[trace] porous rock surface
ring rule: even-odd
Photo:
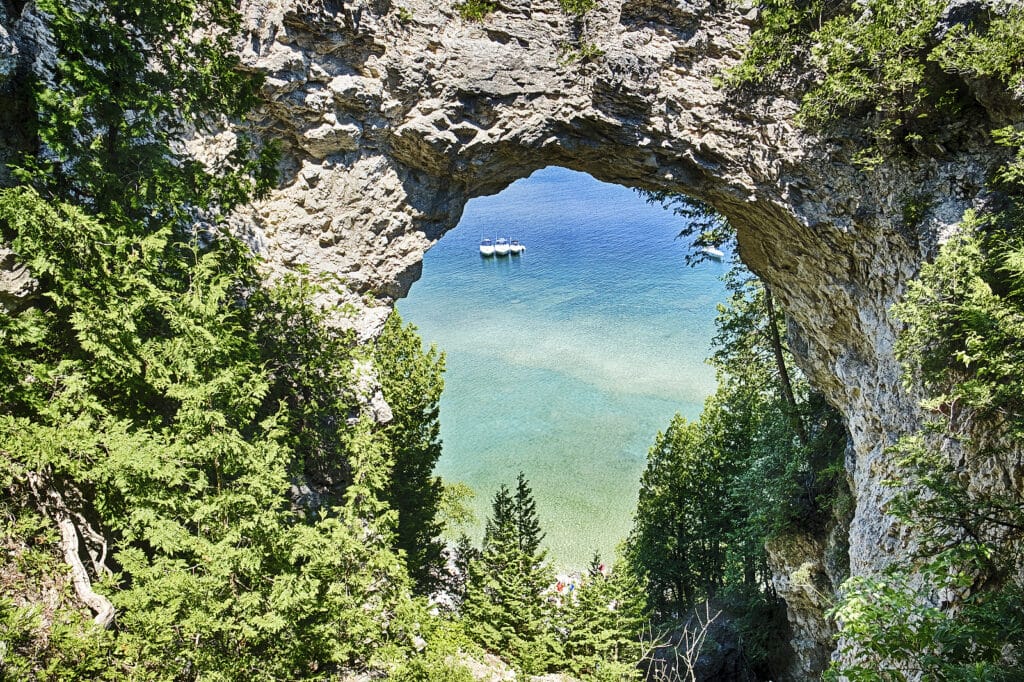
[[[848,466],[857,506],[849,529],[850,573],[873,574],[908,551],[914,541],[882,509],[892,493],[880,484],[892,471],[884,449],[919,422],[915,398],[901,389],[893,345],[898,327],[889,310],[940,238],[982,195],[983,180],[1001,157],[984,135],[960,134],[960,144],[937,155],[889,161],[871,173],[860,172],[850,161],[863,142],[855,136],[811,137],[791,124],[796,105],[786,87],[745,97],[716,86],[716,77],[738,60],[758,11],[725,0],[602,0],[582,18],[564,14],[557,0],[496,0],[496,11],[478,23],[461,19],[453,0],[244,0],[247,34],[238,47],[246,64],[267,76],[257,126],[283,146],[282,183],[270,198],[252,208],[253,240],[276,273],[300,267],[341,277],[348,292],[339,298],[357,311],[353,322],[365,337],[378,331],[392,304],[419,277],[423,253],[457,223],[469,198],[494,193],[543,166],[559,165],[630,187],[683,192],[712,204],[736,226],[743,261],[768,283],[788,315],[790,341],[803,369],[847,419],[852,445]],[[809,635],[800,674],[811,674],[828,659],[828,638]],[[802,585],[779,576],[781,594],[813,612]],[[0,31],[0,83],[14,44]],[[796,570],[819,559],[801,557],[818,549],[801,545],[790,563]],[[922,219],[907,225],[905,209],[911,201],[928,207]]]
[[[836,552],[845,549],[845,526],[834,526],[826,531],[814,532],[792,532],[784,536],[774,538],[767,543],[768,564],[772,572],[772,583],[778,594],[784,597],[789,628],[789,642],[794,655],[788,677],[795,680],[814,679],[829,665],[837,626],[826,614],[834,606],[837,590],[847,576],[847,558],[838,556]]]

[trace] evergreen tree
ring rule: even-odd
[[[702,600],[714,598],[723,608],[735,613],[755,666],[770,675],[772,652],[785,637],[778,617],[780,605],[771,587],[765,548],[767,539],[793,531],[820,533],[839,500],[843,480],[842,455],[846,442],[846,431],[840,416],[813,392],[792,365],[783,341],[782,321],[764,288],[745,271],[735,270],[726,279],[732,295],[727,306],[720,306],[712,362],[718,370],[719,388],[707,401],[698,421],[690,423],[678,416],[655,439],[642,480],[634,527],[627,544],[626,556],[633,573],[647,578],[652,610],[659,621],[681,618]]]
[[[142,241],[136,258],[123,258],[125,246],[139,243],[64,205],[54,210],[29,189],[0,195],[0,214],[18,235],[15,245],[37,273],[45,273],[52,305],[0,317],[0,334],[7,340],[0,355],[0,370],[9,380],[0,393],[0,454],[12,475],[8,495],[28,494],[59,529],[74,524],[60,539],[66,553],[76,535],[85,541],[76,569],[95,580],[104,578],[102,594],[118,612],[116,642],[105,654],[123,666],[147,669],[157,676],[261,674],[289,678],[305,676],[311,662],[326,669],[368,660],[382,632],[382,621],[404,598],[405,580],[390,547],[389,513],[377,500],[387,471],[380,446],[366,424],[349,428],[341,417],[336,434],[353,474],[339,505],[311,517],[288,504],[289,479],[302,454],[293,449],[288,408],[266,403],[271,383],[254,328],[264,317],[259,296],[240,308],[237,297],[251,264],[226,240],[213,249],[178,245],[159,232]],[[344,375],[350,364],[347,350],[318,361]],[[281,630],[301,620],[303,638],[280,637]],[[167,267],[182,267],[189,277],[185,283],[167,274]],[[322,316],[305,298],[305,316]],[[283,290],[282,296],[301,295],[302,287]],[[66,253],[85,254],[87,258],[64,259]]]
[[[392,473],[385,497],[391,508],[397,511],[396,548],[405,552],[407,567],[421,592],[429,593],[438,587],[444,562],[441,521],[438,514],[443,492],[442,481],[432,472],[441,453],[439,403],[443,386],[444,356],[432,348],[425,352],[413,325],[403,326],[397,311],[391,314],[374,348],[374,360],[385,398],[392,410],[393,418],[382,430],[389,443]]]
[[[169,223],[184,231],[195,230],[201,216],[207,228],[232,207],[249,199],[253,189],[267,189],[276,179],[272,148],[258,150],[240,122],[255,105],[261,78],[242,67],[230,44],[240,29],[240,16],[231,0],[172,0],[156,3],[140,0],[69,3],[58,0],[40,0],[37,7],[46,15],[57,58],[47,64],[49,75],[35,84],[33,95],[37,116],[34,129],[41,152],[22,161],[15,175],[46,197],[66,201],[129,234],[145,234]],[[191,130],[208,131],[224,128],[235,136],[232,151],[209,168],[179,151]]]
[[[648,457],[648,466],[642,477],[635,525],[629,541],[629,552],[633,566],[642,567],[637,573],[648,576],[652,605],[656,612],[666,618],[679,617],[700,599],[713,594],[723,579],[725,552],[724,542],[728,521],[728,507],[725,503],[728,480],[720,459],[703,434],[700,423],[692,423],[677,415],[664,433],[659,433]]]
[[[368,664],[383,646],[409,646],[408,580],[392,548],[394,516],[382,501],[390,466],[388,445],[365,419],[352,420],[352,338],[327,324],[327,313],[313,302],[323,293],[307,276],[265,288],[247,249],[220,229],[229,209],[273,181],[272,154],[252,149],[235,121],[253,101],[259,82],[228,55],[240,22],[232,2],[182,0],[67,3],[41,0],[55,43],[52,80],[33,83],[39,154],[22,160],[15,174],[21,185],[0,191],[0,235],[40,282],[41,294],[26,310],[0,312],[0,463],[5,542],[32,567],[51,567],[54,562],[34,559],[30,542],[42,541],[74,576],[73,586],[61,570],[48,574],[58,592],[75,590],[46,629],[34,627],[33,608],[0,598],[0,639],[7,643],[4,664],[26,679],[92,679],[102,669],[122,679],[301,679]],[[238,134],[235,150],[209,168],[182,153],[186,131],[216,124]],[[329,500],[315,505],[291,498],[290,489],[313,471],[328,472]],[[35,575],[26,570],[14,590],[32,593]]]
[[[324,311],[309,303],[321,288],[309,276],[285,278],[272,288],[259,288],[248,298],[261,362],[268,375],[268,391],[260,417],[267,417],[285,407],[280,417],[289,446],[296,455],[288,471],[294,480],[317,493],[303,502],[312,512],[341,503],[344,492],[353,479],[345,438],[338,435],[346,430],[344,421],[359,409],[355,388],[354,333],[327,323]]]
[[[638,677],[642,634],[646,621],[645,588],[624,565],[618,565],[609,571],[595,554],[589,573],[582,577],[576,589],[562,603],[559,619],[564,636],[564,647],[566,666],[571,673],[585,679],[620,680]]]
[[[524,554],[532,556],[538,552],[544,536],[541,530],[532,491],[521,471],[518,476],[514,502],[515,508],[516,529],[519,542],[519,548]]]
[[[559,645],[551,627],[551,609],[543,594],[553,582],[553,574],[545,564],[545,551],[536,547],[540,537],[533,498],[521,473],[515,497],[503,484],[492,501],[492,513],[487,521],[483,546],[480,558],[470,563],[469,580],[462,613],[471,624],[471,631],[477,642],[488,651],[506,657],[527,673],[540,673],[549,669],[560,657]],[[531,553],[523,550],[530,547],[535,548]]]

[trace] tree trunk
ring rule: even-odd
[[[88,573],[79,555],[78,533],[74,524],[70,519],[65,516],[56,520],[62,538],[61,545],[65,562],[70,567],[73,584],[78,598],[96,613],[92,621],[105,629],[111,625],[115,612],[114,606],[106,597],[95,592],[92,588]]]
[[[778,330],[776,313],[772,294],[766,284],[764,287],[766,308],[767,308],[770,339],[780,379],[780,385],[786,406],[787,417],[801,445],[807,446],[808,438],[804,425],[799,415],[788,370],[785,363],[781,338]]]
[[[77,516],[84,527],[89,525],[80,514],[76,514],[68,507],[62,494],[53,486],[53,481],[36,472],[30,472],[27,476],[28,483],[41,510],[55,522],[61,535],[60,547],[64,561],[69,567],[73,585],[78,599],[96,613],[92,622],[106,629],[112,624],[115,613],[114,605],[104,596],[95,592],[92,588],[89,574],[82,560],[80,552],[79,531],[72,518]],[[84,534],[100,536],[89,527]],[[98,573],[106,567],[101,565],[97,569]]]

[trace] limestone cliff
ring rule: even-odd
[[[469,198],[496,192],[541,167],[554,164],[589,173],[600,180],[635,187],[682,192],[709,202],[737,227],[741,256],[770,286],[788,314],[790,339],[802,367],[847,420],[852,445],[847,466],[857,504],[848,535],[850,572],[870,575],[906,553],[914,541],[882,509],[891,493],[879,484],[892,470],[883,450],[920,421],[914,396],[901,389],[892,346],[898,329],[888,310],[949,227],[983,198],[983,181],[1002,155],[970,120],[944,154],[892,160],[867,174],[850,162],[862,143],[853,127],[848,136],[813,137],[791,124],[796,105],[785,87],[743,99],[715,86],[715,77],[737,61],[758,15],[755,9],[720,0],[602,0],[584,17],[567,16],[555,0],[498,0],[496,11],[479,23],[463,21],[451,0],[244,0],[247,34],[239,48],[248,66],[267,75],[259,127],[284,147],[282,186],[251,211],[257,244],[275,271],[301,266],[342,275],[360,312],[357,324],[366,336],[378,329],[391,305],[419,277],[423,253],[457,223]],[[817,604],[796,575],[806,565],[827,576],[822,546],[798,543],[775,553],[780,592],[795,604],[791,620],[809,632],[800,648],[804,674],[811,674],[827,660],[829,643]],[[18,22],[0,18],[0,81],[14,68]],[[929,207],[922,218],[908,224],[905,209],[911,200]],[[994,117],[1021,117],[1014,108],[989,111]]]
[[[892,161],[867,175],[849,161],[863,142],[856,137],[812,138],[791,125],[795,104],[785,91],[738,101],[714,84],[715,77],[737,60],[757,13],[722,1],[607,0],[582,19],[565,16],[555,0],[502,0],[497,11],[479,24],[462,21],[452,4],[404,0],[391,3],[281,2],[258,0],[246,8],[253,33],[243,51],[250,65],[268,74],[264,127],[287,144],[287,181],[274,198],[257,208],[269,257],[282,268],[297,263],[344,274],[355,292],[370,292],[384,309],[418,277],[422,252],[455,225],[468,198],[493,192],[541,167],[556,163],[620,185],[685,192],[711,203],[738,227],[740,254],[782,300],[790,321],[790,337],[805,371],[845,416],[853,443],[848,464],[857,504],[848,539],[852,574],[872,574],[905,553],[913,541],[881,510],[891,493],[879,484],[892,472],[883,450],[918,422],[915,399],[901,390],[893,346],[897,329],[888,311],[942,233],[980,199],[983,180],[1000,156],[981,133],[940,158]],[[817,548],[798,543],[790,557],[776,553],[779,589],[794,605],[791,615],[806,675],[821,667],[828,658],[829,632],[820,611],[826,599],[812,600],[787,570],[824,564]],[[904,207],[914,199],[932,207],[918,224],[906,224]],[[600,55],[590,59],[573,58],[585,44]]]

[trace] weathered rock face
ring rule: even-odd
[[[772,582],[778,594],[785,599],[790,630],[789,641],[795,656],[786,678],[794,680],[816,679],[829,664],[837,628],[827,614],[835,602],[836,591],[848,576],[847,527],[845,523],[831,523],[828,528],[816,533],[794,533],[771,540],[767,546],[768,562],[772,572]]]
[[[254,207],[255,242],[277,272],[300,266],[343,276],[359,314],[356,324],[369,336],[420,274],[422,254],[457,222],[468,199],[496,191],[546,165],[561,165],[625,186],[683,192],[711,203],[737,227],[742,259],[770,285],[789,316],[790,338],[802,367],[847,419],[853,447],[848,462],[857,505],[849,533],[851,573],[871,574],[905,553],[913,541],[881,510],[890,493],[879,484],[891,471],[883,450],[919,421],[915,400],[901,389],[893,347],[897,326],[888,311],[944,231],[981,197],[983,180],[1001,157],[984,135],[958,130],[959,142],[940,157],[893,161],[866,175],[850,163],[859,139],[809,137],[790,124],[796,107],[785,91],[741,100],[714,85],[714,79],[738,59],[757,13],[722,0],[603,0],[583,18],[565,16],[556,0],[498,0],[498,10],[479,24],[461,20],[451,0],[245,0],[248,35],[239,48],[247,64],[267,76],[259,123],[265,135],[283,143],[283,183],[270,199]],[[910,202],[929,207],[922,221],[908,225],[903,217]],[[0,79],[2,83],[12,43],[0,32]],[[819,662],[826,637],[805,658]],[[1014,108],[992,114],[1020,118]]]
[[[847,418],[854,448],[850,462],[858,508],[851,529],[851,568],[854,574],[874,572],[904,551],[907,541],[880,510],[888,493],[877,484],[888,472],[883,449],[918,422],[914,399],[901,391],[892,348],[897,328],[888,311],[942,233],[978,200],[984,178],[999,156],[982,137],[942,157],[892,162],[867,175],[849,163],[859,140],[810,138],[789,123],[796,106],[784,95],[738,100],[714,85],[714,77],[736,61],[755,16],[729,3],[661,0],[606,0],[583,19],[566,17],[555,0],[507,0],[483,23],[464,22],[450,4],[408,0],[387,7],[358,3],[252,0],[246,9],[253,32],[243,51],[250,65],[267,73],[265,128],[285,143],[287,178],[279,193],[258,208],[269,258],[281,268],[300,263],[345,276],[352,289],[386,305],[404,294],[419,274],[421,253],[456,223],[468,198],[495,192],[538,168],[554,164],[587,172],[601,180],[631,186],[684,192],[711,203],[737,226],[743,260],[772,286],[790,317],[790,335],[804,369]],[[920,225],[905,225],[904,210],[911,200],[932,206]],[[602,56],[575,62],[569,53],[593,44]]]
[[[29,122],[25,117],[26,105],[23,91],[28,79],[24,77],[29,73],[32,55],[31,45],[37,33],[42,27],[35,16],[30,15],[23,18],[4,2],[0,0],[0,187],[9,183],[9,164],[17,153],[26,149],[29,143],[27,132]],[[0,284],[0,293],[6,289],[6,282]],[[0,263],[0,268],[6,267]]]

